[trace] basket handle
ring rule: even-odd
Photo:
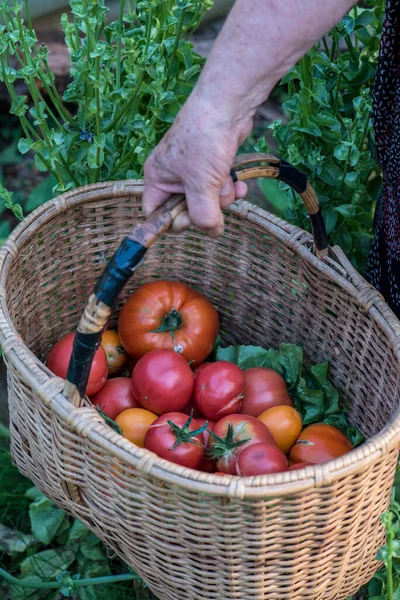
[[[148,219],[136,225],[130,234],[124,239],[97,282],[94,292],[90,297],[77,329],[63,393],[74,406],[80,406],[85,393],[90,370],[95,353],[101,342],[101,337],[111,314],[112,307],[119,293],[134,271],[140,264],[146,251],[157,238],[168,229],[175,217],[186,209],[184,194],[173,196],[153,213]],[[307,180],[306,176],[288,163],[268,154],[255,153],[240,155],[236,158],[231,174],[234,181],[247,179],[260,176],[278,179],[290,185],[301,197],[310,216],[313,229],[315,253],[321,258],[328,253],[328,242],[324,223],[317,196]]]
[[[321,259],[328,254],[329,244],[324,221],[318,198],[314,190],[308,181],[306,175],[290,164],[270,154],[258,153],[251,153],[236,156],[234,163],[234,167],[230,173],[234,181],[238,180],[242,181],[253,178],[260,177],[272,178],[277,179],[289,185],[292,189],[298,193],[301,198],[310,217],[313,233],[315,254]]]

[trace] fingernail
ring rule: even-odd
[[[230,194],[232,190],[232,188],[233,182],[228,178],[225,183],[220,193],[220,195],[225,196]]]

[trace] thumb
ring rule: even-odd
[[[154,185],[150,184],[145,185],[142,197],[142,205],[143,211],[145,216],[148,217],[171,196],[170,192],[160,189]]]

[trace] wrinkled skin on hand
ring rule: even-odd
[[[147,217],[173,193],[185,193],[189,212],[181,213],[173,223],[172,230],[178,232],[186,228],[192,223],[211,237],[218,237],[223,233],[224,223],[221,209],[226,208],[236,199],[247,195],[247,185],[242,182],[233,183],[229,174],[238,148],[251,131],[252,118],[235,124],[224,116],[224,111],[215,109],[205,101],[193,94],[182,108],[173,125],[149,157],[145,165],[145,187],[143,197],[143,208]]]

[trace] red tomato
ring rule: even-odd
[[[241,408],[242,413],[257,417],[262,413],[272,407],[280,405],[294,406],[287,390],[286,384],[283,378],[274,370],[262,367],[255,367],[245,371],[246,386],[244,392],[244,397]]]
[[[276,445],[269,443],[259,443],[246,447],[239,455],[237,465],[237,474],[240,476],[254,476],[282,472],[288,470],[288,462],[285,455]]]
[[[128,354],[138,358],[155,349],[165,349],[178,351],[188,362],[193,361],[194,366],[204,361],[212,351],[219,330],[219,318],[216,310],[206,298],[181,282],[160,280],[144,284],[128,298],[120,313],[118,327],[120,337],[123,345]]]
[[[144,408],[159,415],[168,412],[179,411],[187,405],[192,395],[194,383],[193,373],[185,359],[179,354],[170,350],[155,350],[142,357],[136,365],[132,374],[132,389],[134,397]]]
[[[193,369],[193,373],[195,382],[200,372],[204,370],[204,368],[213,363],[209,362],[205,362],[203,363],[202,363]]]
[[[215,421],[208,420],[202,417],[196,419],[196,421],[199,425],[201,427],[207,423],[209,424],[203,433],[204,441],[204,448],[206,448],[208,444],[209,438],[210,437],[209,430],[213,430],[212,429],[215,424]],[[204,457],[198,467],[197,466],[198,470],[211,473],[215,472],[216,465],[214,460],[209,459]]]
[[[75,333],[71,333],[62,337],[51,350],[47,362],[47,366],[55,375],[65,379],[67,374],[68,367],[72,352]],[[100,345],[95,354],[91,368],[86,391],[87,396],[91,396],[100,390],[105,384],[107,379],[108,371],[107,357],[103,348]]]
[[[146,434],[144,441],[144,447],[155,453],[160,457],[180,465],[194,469],[198,468],[199,465],[204,456],[204,438],[203,433],[194,434],[192,433],[201,428],[195,419],[188,419],[187,415],[177,412],[170,412],[163,415],[151,424]]]
[[[292,463],[296,463],[305,462],[313,464],[321,464],[342,456],[354,448],[346,436],[336,428],[328,424],[323,423],[319,423],[308,426],[302,431],[297,440],[290,453],[290,459]]]
[[[208,458],[215,458],[218,471],[236,475],[237,473],[237,461],[240,454],[245,448],[257,443],[264,442],[276,445],[273,436],[265,425],[252,416],[239,414],[229,415],[219,420],[213,427],[208,444]]]
[[[298,463],[290,465],[288,469],[290,471],[295,470],[299,470],[304,468],[311,465],[309,464],[311,463],[302,462],[300,463]]]
[[[113,420],[122,412],[130,408],[137,408],[141,406],[134,398],[131,387],[131,377],[116,377],[107,381],[102,389],[90,398],[93,405],[97,405],[107,416]]]
[[[216,472],[215,470],[214,475],[224,476],[226,476],[224,477],[229,476],[229,474],[217,471]]]
[[[239,412],[242,401],[245,384],[245,379],[244,372],[235,364],[225,361],[219,361],[210,364],[199,373],[195,382],[194,393],[194,399],[195,403],[202,414],[209,419],[218,420],[227,415]]]

